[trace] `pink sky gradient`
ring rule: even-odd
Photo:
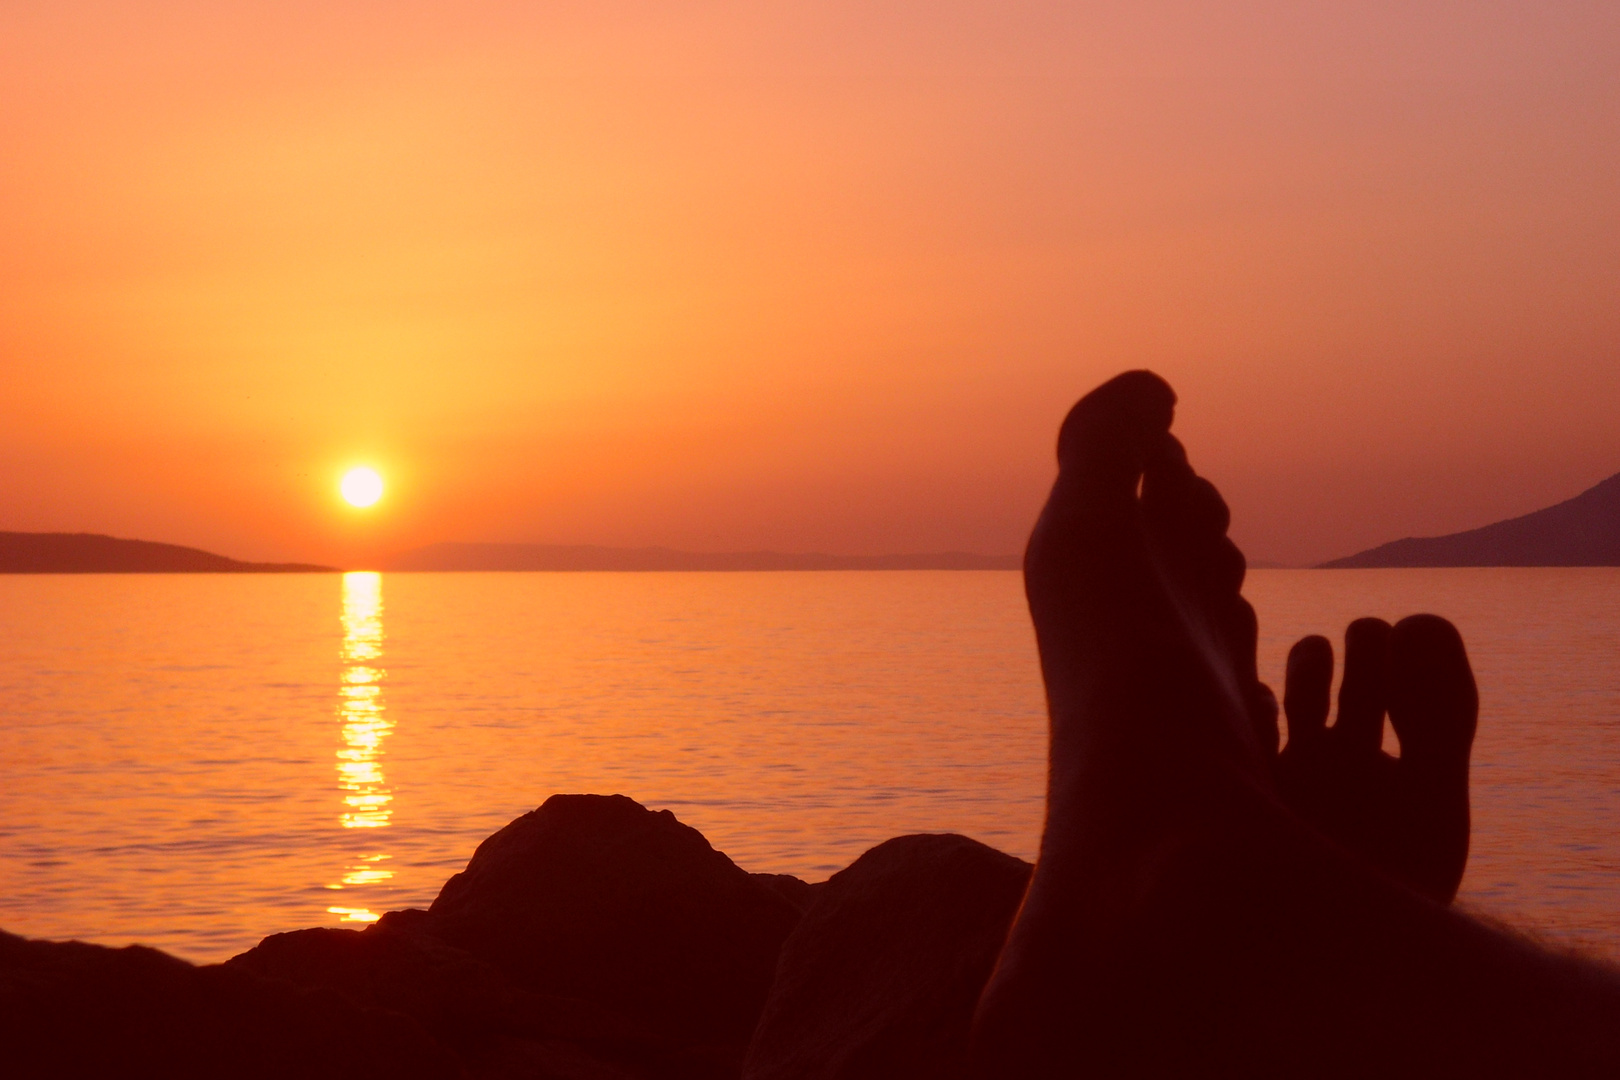
[[[1568,497],[1620,469],[1620,12],[1614,3],[1199,4],[109,3],[19,0],[0,9],[0,529],[97,531],[201,546],[239,557],[350,562],[436,540],[509,540],[841,552],[1018,550],[1051,475],[1055,426],[1075,396],[1117,370],[1146,365],[1169,377],[1183,396],[1178,430],[1234,507],[1234,535],[1258,561],[1313,562],[1394,538],[1468,528]],[[338,473],[362,461],[389,478],[388,497],[364,514],[338,502]]]

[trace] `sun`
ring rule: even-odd
[[[350,470],[341,478],[340,491],[344,500],[353,506],[362,508],[371,506],[381,498],[384,488],[383,478],[373,468],[361,466]]]

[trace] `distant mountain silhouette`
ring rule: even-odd
[[[790,554],[764,551],[731,553],[696,553],[657,547],[621,548],[587,545],[442,543],[408,551],[383,562],[381,569],[392,571],[682,571],[885,570],[967,570],[1016,569],[1022,564],[1019,556],[986,556],[956,552],[870,556],[843,556],[820,554]]]
[[[1325,568],[1511,566],[1620,566],[1620,473],[1569,500],[1527,515],[1464,532],[1433,538],[1407,538],[1322,564]]]
[[[336,572],[334,568],[307,564],[258,563],[244,562],[193,548],[147,541],[123,539],[88,533],[40,533],[0,532],[0,573],[247,573]]]

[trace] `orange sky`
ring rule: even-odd
[[[1074,395],[1124,367],[1152,366],[1182,392],[1180,431],[1234,506],[1236,536],[1255,559],[1303,563],[1403,536],[1467,528],[1570,496],[1620,468],[1620,10],[1608,3],[581,3],[112,2],[13,0],[0,6],[0,529],[95,531],[198,545],[240,557],[352,562],[434,540],[516,540],[823,551],[1018,550],[1049,478],[1055,426]],[[391,482],[386,500],[363,514],[337,502],[339,471],[373,463]]]

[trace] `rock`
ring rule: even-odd
[[[820,891],[826,883],[809,883],[792,875],[785,874],[751,873],[750,877],[787,900],[801,915],[811,907]]]
[[[788,934],[825,888],[787,875],[747,874],[667,811],[655,813],[622,796],[557,796],[484,841],[463,872],[449,880],[430,910],[394,911],[364,931],[322,928],[273,935],[226,964],[199,968],[151,949],[34,942],[0,934],[0,1075],[216,1076],[549,1078],[553,1080],[736,1080]]]
[[[670,1050],[663,1041],[616,1013],[588,1002],[533,993],[513,985],[495,966],[420,932],[423,912],[392,913],[365,931],[319,928],[272,935],[227,965],[259,976],[337,993],[355,1004],[407,1014],[458,1054],[473,1076],[518,1075],[579,1078],[661,1075]],[[544,1069],[536,1061],[552,1062]]]
[[[427,939],[371,928],[364,931],[320,928],[278,934],[265,938],[254,948],[229,960],[225,966],[262,977],[337,993],[356,1004],[387,1009],[414,1017],[439,1040],[459,1051],[490,1038],[502,1028],[512,991],[493,968],[458,950]]]
[[[911,1077],[939,1080],[962,1075],[970,1020],[1028,883],[1030,864],[958,835],[912,835],[885,841],[829,880],[783,948],[774,985],[743,1067],[744,1080],[900,1080]]]
[[[330,990],[357,1004],[411,1015],[441,1041],[461,1051],[477,1048],[505,1036],[614,1045],[647,1044],[651,1036],[623,1017],[587,1002],[539,995],[516,987],[494,966],[435,939],[379,924],[362,931],[319,928],[272,935],[227,965],[304,987]]]
[[[356,1006],[334,994],[304,990],[226,966],[195,966],[154,949],[135,946],[117,949],[75,942],[32,941],[0,932],[0,1074],[16,1078],[80,1076],[190,1078],[278,1078],[292,1077],[395,1080],[458,1077],[462,1071],[452,1055],[405,1016]]]
[[[644,1080],[680,1075],[654,1070],[630,1069],[604,1061],[575,1045],[563,1042],[520,1040],[501,1041],[484,1052],[470,1074],[477,1080]]]
[[[588,1002],[612,1011],[688,1050],[693,1074],[734,1074],[769,990],[781,945],[801,917],[788,889],[756,880],[667,811],[652,812],[625,796],[558,795],[482,842],[465,870],[448,880],[422,924],[430,934],[498,968],[516,986],[534,993]]]

